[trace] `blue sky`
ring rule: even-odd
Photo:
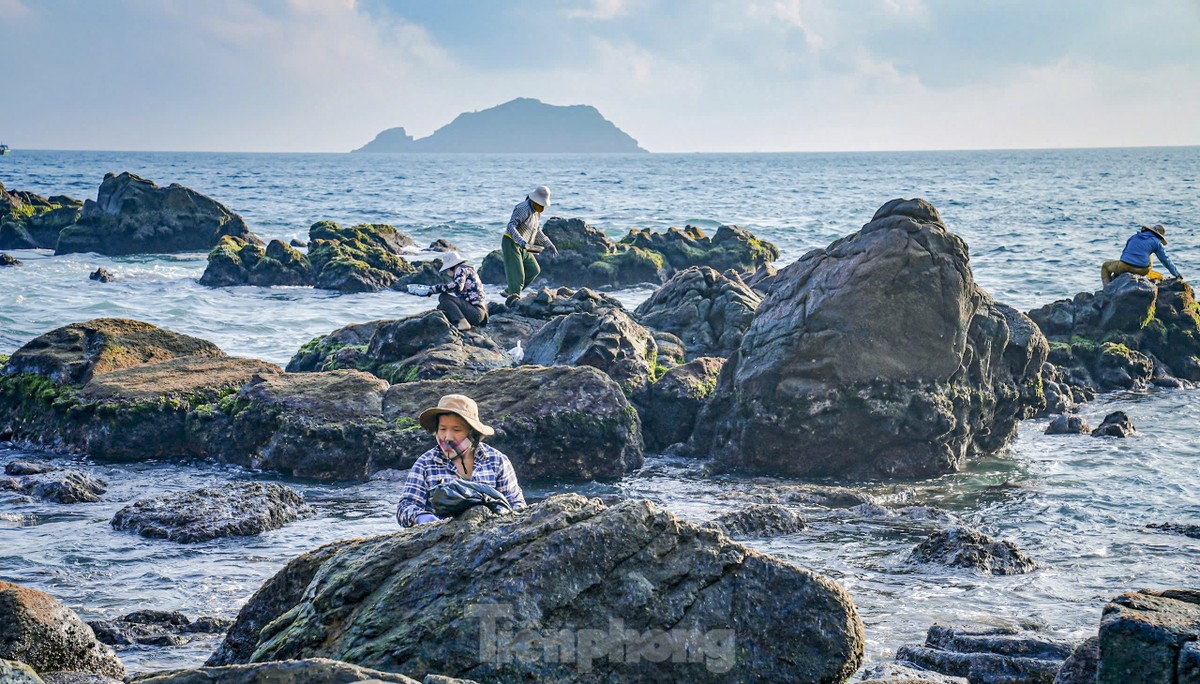
[[[363,145],[384,129],[400,125],[421,138],[463,112],[483,109],[517,97],[534,97],[553,104],[590,104],[653,152],[728,151],[807,151],[1200,145],[1200,0],[1005,0],[775,0],[732,2],[629,0],[518,1],[382,0],[0,0],[0,60],[6,75],[0,106],[0,140],[15,147],[73,149],[267,151],[345,151]]]

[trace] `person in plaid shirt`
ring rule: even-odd
[[[421,455],[410,470],[402,491],[396,514],[398,523],[405,527],[440,520],[430,511],[429,490],[446,481],[455,478],[488,484],[503,494],[514,511],[527,505],[508,456],[481,441],[483,437],[493,435],[495,430],[479,421],[477,403],[464,395],[452,394],[441,397],[438,406],[424,411],[418,416],[421,426],[436,436],[438,445]]]
[[[470,330],[474,326],[486,325],[488,317],[481,280],[476,271],[458,252],[449,252],[443,258],[443,264],[440,271],[450,276],[450,282],[429,286],[411,284],[406,287],[409,292],[421,296],[439,295],[438,309],[442,311],[451,325],[462,331]]]

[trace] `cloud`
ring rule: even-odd
[[[579,19],[608,20],[628,14],[628,7],[625,0],[592,0],[589,8],[567,10],[566,14],[567,18]]]

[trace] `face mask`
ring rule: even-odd
[[[461,457],[465,455],[472,445],[469,437],[458,441],[437,439],[438,443],[444,454],[446,454],[451,458]]]

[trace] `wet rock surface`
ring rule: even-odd
[[[1166,523],[1152,523],[1147,525],[1147,528],[1157,530],[1163,532],[1179,534],[1200,540],[1200,525],[1173,523],[1168,522]]]
[[[577,313],[597,314],[606,308],[623,309],[619,301],[612,297],[587,287],[581,287],[576,290],[566,287],[560,287],[556,289],[543,288],[519,299],[506,309],[507,313],[534,319],[549,320],[556,316],[561,316]]]
[[[910,560],[914,562],[941,564],[945,566],[971,569],[988,574],[999,575],[1024,574],[1036,569],[1036,563],[1010,542],[993,540],[977,530],[961,526],[954,526],[934,533],[912,550]]]
[[[776,504],[758,504],[724,514],[714,520],[733,538],[764,538],[790,534],[804,530],[807,526],[800,514],[791,508]]]
[[[959,469],[969,455],[996,451],[1015,436],[1017,423],[1043,407],[1040,373],[1047,349],[1045,339],[1028,317],[992,299],[973,282],[965,243],[946,228],[934,207],[920,199],[888,201],[860,231],[807,254],[780,273],[738,348],[723,368],[713,401],[706,407],[690,447],[695,452],[713,454],[721,466],[793,476],[925,476]]]
[[[265,249],[261,245],[225,235],[209,254],[206,268],[199,281],[201,285],[213,287],[248,285],[267,287],[312,285],[315,279],[309,259],[292,247],[277,240],[272,240]]]
[[[1044,432],[1044,434],[1052,435],[1063,434],[1086,434],[1091,432],[1091,427],[1083,417],[1076,415],[1071,415],[1061,414],[1053,417]]]
[[[181,670],[153,674],[132,680],[140,684],[305,684],[311,683],[332,684],[373,683],[420,684],[420,680],[416,680],[403,675],[354,665],[324,658],[305,658],[295,660]]]
[[[655,681],[681,677],[695,682],[736,681],[747,670],[766,680],[842,681],[858,668],[862,655],[862,625],[848,595],[829,580],[742,547],[717,532],[681,521],[645,501],[626,501],[612,507],[575,495],[560,495],[510,516],[486,516],[427,525],[391,535],[342,542],[320,566],[295,605],[276,604],[279,612],[255,638],[251,662],[310,657],[331,657],[391,671],[427,670],[484,681],[531,678],[559,681]],[[585,669],[575,659],[515,658],[513,635],[561,634],[560,630],[609,629],[614,619],[622,620],[623,632],[610,638],[624,640],[629,632],[639,636],[611,658],[593,658]],[[647,649],[690,648],[690,662],[653,662]],[[479,651],[485,619],[496,628],[495,658],[480,660]],[[484,573],[494,581],[464,585],[459,580],[469,562],[472,573]],[[720,629],[737,641],[725,644],[716,637]],[[781,592],[794,600],[781,602],[770,599]],[[256,613],[253,598],[242,613]],[[694,633],[691,641],[673,636]],[[257,611],[260,623],[269,617]]]
[[[1102,422],[1096,429],[1091,432],[1092,436],[1097,437],[1105,436],[1109,437],[1124,438],[1134,433],[1135,429],[1130,419],[1126,413],[1122,411],[1115,411],[1105,416]]]
[[[40,500],[64,504],[101,501],[101,497],[107,490],[107,482],[77,470],[56,468],[49,471],[28,474],[11,478],[0,478],[0,489],[9,489]]]
[[[201,617],[193,620],[181,613],[172,611],[144,610],[128,614],[113,620],[95,620],[88,623],[99,641],[110,646],[179,646],[187,643],[198,634],[224,634],[232,624],[233,620],[211,617]]]
[[[1095,684],[1100,654],[1098,637],[1090,637],[1078,646],[1064,662],[1054,680],[1054,684]]]
[[[859,679],[853,680],[857,684],[861,679],[861,684],[971,684],[967,678],[944,674],[895,661],[870,664],[860,673]]]
[[[0,581],[0,658],[24,662],[40,674],[60,671],[101,675],[120,679],[126,675],[125,668],[112,651],[97,641],[91,629],[72,611],[48,594],[12,583]]]
[[[177,184],[162,189],[151,181],[125,171],[121,175],[106,174],[100,186],[96,202],[87,199],[77,222],[61,231],[56,246],[56,254],[91,252],[108,255],[202,251],[211,249],[226,235],[255,243],[261,242],[249,229],[242,218],[215,200]]]
[[[1174,684],[1196,681],[1194,677],[1200,673],[1200,650],[1196,647],[1200,634],[1200,590],[1188,589],[1144,590],[1126,593],[1113,599],[1103,609],[1099,632],[1099,659],[1096,684],[1111,684],[1141,682],[1163,682]]]
[[[11,255],[6,253],[0,253],[0,267],[9,267],[21,265],[23,263]]]
[[[133,531],[145,537],[165,539],[185,543],[194,543],[222,537],[256,535],[313,514],[313,510],[305,503],[302,495],[287,487],[273,483],[250,482],[231,484],[163,495],[139,500],[117,512],[111,522],[114,529]]]
[[[701,357],[688,363],[670,368],[658,379],[633,396],[633,401],[642,419],[642,428],[646,449],[652,452],[660,452],[672,445],[686,443],[695,429],[696,422],[703,408],[715,390],[718,376],[725,361],[719,358]]]
[[[1034,633],[1024,633],[1014,629],[994,628],[969,630],[935,625],[929,629],[924,646],[903,646],[897,651],[896,660],[948,675],[963,677],[973,684],[1004,682],[1008,684],[1052,684],[1063,662],[1073,651],[1073,644],[1048,639]]]
[[[70,197],[62,196],[43,197],[31,192],[8,190],[0,182],[0,249],[55,249],[60,231],[76,222],[79,218],[83,203]],[[0,257],[0,266],[4,260]]]
[[[116,276],[105,268],[100,267],[88,276],[90,280],[106,283],[116,280]]]
[[[310,227],[307,257],[313,268],[315,287],[349,293],[378,291],[389,288],[406,275],[412,275],[416,269],[400,255],[416,247],[411,239],[385,224],[361,224],[349,227],[343,227],[331,221],[321,221]]]
[[[636,317],[644,326],[671,333],[683,340],[688,360],[703,356],[727,357],[736,351],[761,301],[760,296],[741,281],[736,272],[720,273],[708,267],[692,267],[679,272],[635,310]]]
[[[655,232],[648,229],[632,230],[622,239],[621,243],[661,254],[666,264],[670,275],[691,267],[702,266],[721,272],[729,270],[745,274],[750,274],[779,258],[778,249],[770,243],[756,238],[747,230],[735,225],[721,225],[712,237],[707,236],[700,228],[689,225],[681,230],[673,227],[664,232]]]

